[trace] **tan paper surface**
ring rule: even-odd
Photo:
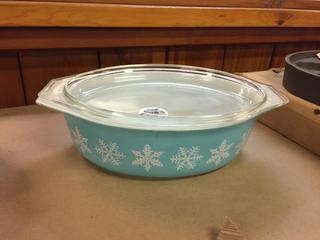
[[[320,235],[320,158],[261,124],[257,123],[243,152],[232,163],[217,171],[200,176],[174,180],[148,180],[123,177],[105,172],[94,166],[80,156],[73,147],[62,114],[51,112],[35,106],[0,111],[0,239],[18,240],[22,239],[43,240],[70,239],[83,240],[119,239],[190,240],[214,240],[225,216],[229,216],[239,227],[249,240],[294,239],[318,240]]]
[[[320,156],[320,115],[316,115],[314,112],[315,109],[320,109],[320,106],[318,106],[294,95],[290,93],[282,86],[283,76],[283,71],[279,72],[274,72],[271,70],[266,71],[246,73],[241,74],[246,77],[265,84],[271,85],[278,91],[285,95],[290,101],[288,104],[282,107],[266,113],[262,115],[258,118],[259,121],[290,139],[306,148],[316,154]]]

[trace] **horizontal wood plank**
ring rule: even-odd
[[[50,0],[50,2],[62,2],[95,3],[121,4],[146,5],[156,5],[179,6],[193,6],[216,7],[234,7],[257,8],[280,8],[307,9],[320,9],[320,1],[318,0],[263,0],[227,0],[229,1],[221,0],[190,0],[186,1],[176,0],[89,0]],[[39,2],[48,2],[48,0],[36,0]],[[33,0],[26,0],[29,1],[35,1]]]
[[[21,49],[37,49],[60,48],[92,48],[115,47],[144,46],[162,46],[224,44],[256,43],[301,42],[316,41],[320,42],[320,28],[159,28],[155,29],[149,28],[122,28],[118,29],[102,28],[0,28],[0,49],[4,50]]]
[[[23,77],[24,75],[24,83],[26,92],[27,104],[34,104],[37,94],[51,79],[73,74],[87,71],[98,68],[98,63],[97,50],[91,49],[83,49],[79,50],[74,49],[72,50],[52,50],[30,51],[24,51],[20,53]]]
[[[271,9],[259,8],[224,8],[202,7],[182,7],[138,5],[98,4],[88,3],[70,3],[48,2],[0,1],[0,26],[12,26],[16,27],[29,26],[89,27],[320,27],[320,22],[314,19],[320,19],[320,11],[316,10]]]
[[[186,1],[176,0],[89,0],[50,0],[50,2],[55,2],[88,3],[88,2],[93,3],[121,4],[142,5],[154,5],[177,6],[191,6],[214,7],[252,7],[250,8],[259,7],[273,7],[275,0],[231,0],[227,1],[223,0],[190,0]],[[39,2],[48,2],[48,0],[36,0]],[[33,0],[26,0],[29,1],[35,1]]]
[[[310,9],[319,10],[320,8],[320,1],[318,0],[280,0],[276,1],[275,1],[274,7],[288,8],[301,9]],[[276,2],[277,2],[279,3],[277,4]]]
[[[18,59],[18,54],[15,52],[0,52],[0,107],[11,107],[20,106],[25,104],[24,94],[22,82],[20,75]]]

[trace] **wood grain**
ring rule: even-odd
[[[165,47],[141,47],[139,48],[108,48],[100,50],[100,61],[101,67],[130,64],[156,63],[165,63]]]
[[[310,50],[314,50],[319,49],[320,52],[320,42],[316,43],[301,43],[281,44],[277,44],[275,47],[274,53],[273,54],[271,63],[271,67],[284,67],[285,63],[284,59],[288,54],[299,51]]]
[[[231,0],[227,1],[223,0],[214,0],[216,1],[208,0],[190,0],[186,1],[176,0],[89,0],[50,0],[50,2],[63,2],[98,3],[121,4],[146,5],[157,5],[180,6],[194,6],[217,7],[234,7],[257,8],[284,8],[307,9],[320,9],[320,4],[319,0]],[[48,0],[36,0],[39,2],[48,2]],[[29,1],[35,1],[33,0],[26,0]]]
[[[37,94],[47,83],[51,79],[68,75],[79,73],[98,68],[98,63],[97,50],[88,50],[53,50],[31,51],[25,51],[20,53],[21,57],[21,61],[22,71],[24,78],[24,83],[26,92],[27,104],[33,104],[36,98]]]
[[[230,1],[218,0],[213,1],[211,0],[190,0],[186,1],[176,0],[89,0],[49,0],[52,2],[68,2],[89,3],[87,2],[94,3],[99,3],[118,4],[122,4],[145,5],[155,5],[178,6],[202,6],[209,7],[207,6],[218,7],[252,7],[250,8],[259,7],[271,7],[275,1],[271,0],[228,0]],[[48,2],[48,0],[36,0],[39,2]],[[34,1],[32,0],[26,0],[29,1]],[[304,0],[301,1],[304,2]]]
[[[318,0],[279,0],[274,2],[278,2],[278,4],[274,4],[274,7],[288,8],[301,9],[315,9],[319,10],[320,8],[320,1]]]
[[[265,70],[269,68],[273,49],[273,44],[256,44],[254,45],[232,45],[226,46],[223,68],[224,71],[233,72],[247,72],[252,71]]]
[[[18,60],[18,56],[16,52],[0,52],[0,107],[11,107],[18,106],[26,104],[25,103],[23,88],[22,81],[20,77],[19,67]]]
[[[224,54],[224,46],[184,46],[182,47],[173,47],[169,48],[167,59],[168,59],[168,63],[180,64],[198,66],[211,68],[218,69],[222,69],[223,60]]]
[[[316,10],[273,9],[255,8],[224,8],[202,7],[182,7],[138,5],[95,4],[78,3],[38,2],[34,2],[0,1],[0,26],[12,26],[16,27],[27,26],[48,26],[52,27],[56,26],[73,27],[275,27],[320,27],[320,21],[315,21],[315,19],[320,19],[320,11]]]
[[[320,28],[155,28],[118,28],[114,29],[110,28],[0,28],[0,49],[10,50],[13,49],[37,49],[60,48],[87,48],[143,46],[161,46],[192,45],[233,44],[248,43],[299,42],[320,41]]]

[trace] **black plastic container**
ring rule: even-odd
[[[309,51],[295,52],[285,57],[285,68],[283,84],[286,89],[293,94],[315,104],[320,105],[320,60],[317,54],[320,53],[320,50],[313,50]]]

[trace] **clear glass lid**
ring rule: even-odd
[[[258,86],[252,82],[228,73],[209,69],[188,66],[148,64],[149,65],[131,65],[109,68],[78,75],[70,78],[64,87],[64,95],[73,102],[92,114],[102,117],[110,118],[119,117],[120,122],[132,123],[133,128],[137,125],[150,124],[159,127],[163,126],[180,127],[201,124],[209,126],[229,121],[239,120],[263,104],[266,99],[265,92]]]

